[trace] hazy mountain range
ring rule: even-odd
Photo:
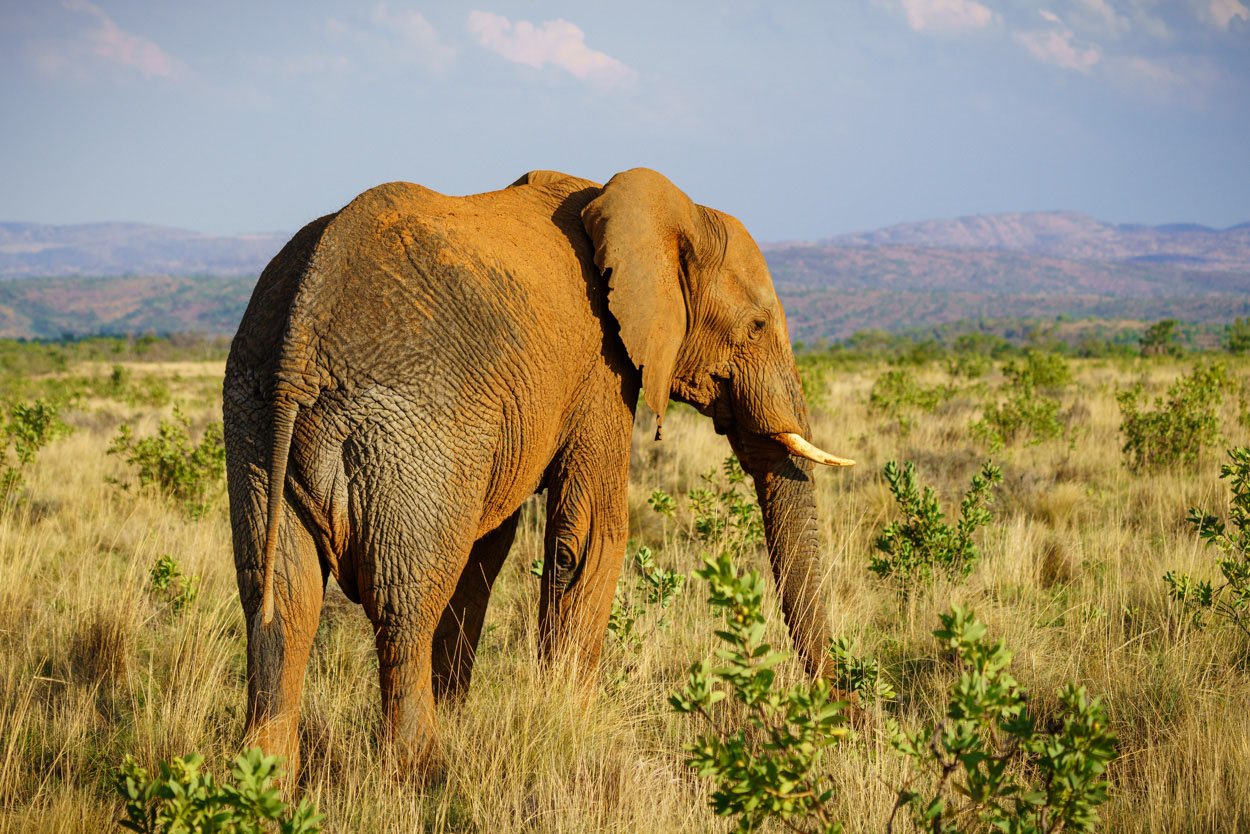
[[[271,233],[230,236],[212,236],[181,229],[133,223],[100,223],[69,225],[52,225],[29,223],[0,223],[0,278],[88,275],[97,276],[134,274],[165,275],[211,274],[220,275],[255,275],[290,237],[289,233]]]
[[[1250,317],[1250,222],[1222,230],[1189,224],[1155,226],[1112,224],[1070,211],[976,216],[905,224],[813,242],[778,242],[763,246],[796,339],[841,338],[863,328],[894,329],[940,324],[961,319],[1070,316],[1146,320],[1170,316],[1194,321],[1226,321],[1237,315]],[[55,337],[67,333],[174,331],[232,332],[241,314],[258,273],[290,235],[282,233],[216,237],[158,226],[118,223],[60,226],[0,222],[0,280],[0,311],[0,336]]]

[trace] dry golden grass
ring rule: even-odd
[[[957,398],[903,436],[867,411],[867,392],[884,367],[836,375],[814,427],[818,443],[862,462],[854,470],[817,474],[835,594],[830,607],[834,627],[876,653],[895,682],[904,721],[924,721],[942,706],[951,671],[937,660],[936,615],[954,602],[968,603],[1015,652],[1014,671],[1045,715],[1061,683],[1074,679],[1105,698],[1121,746],[1104,815],[1106,831],[1238,831],[1250,828],[1250,687],[1246,641],[1226,628],[1193,629],[1167,599],[1160,576],[1173,568],[1211,576],[1211,558],[1183,519],[1189,505],[1224,506],[1218,450],[1194,469],[1138,477],[1121,466],[1115,387],[1143,376],[1159,391],[1185,366],[1083,362],[1065,403],[1076,417],[1069,439],[996,454],[1005,474],[994,526],[983,534],[982,560],[965,585],[940,583],[902,603],[865,568],[873,539],[894,510],[880,472],[886,459],[912,460],[952,507],[986,454],[967,433],[978,401]],[[67,416],[78,431],[43,452],[28,477],[29,500],[0,516],[0,831],[109,831],[120,811],[109,784],[111,770],[127,751],[146,763],[197,750],[219,771],[238,750],[243,713],[244,629],[236,596],[224,499],[198,522],[156,495],[118,489],[107,481],[126,475],[120,461],[104,453],[120,419],[139,419],[142,434],[161,416],[100,399]],[[317,803],[331,832],[482,831],[706,831],[726,828],[707,808],[708,787],[685,769],[683,747],[701,730],[666,705],[690,663],[713,650],[713,624],[700,580],[691,580],[663,632],[644,619],[645,642],[633,653],[609,638],[598,695],[587,707],[567,675],[538,668],[535,658],[536,583],[527,570],[541,550],[541,513],[535,501],[496,590],[469,699],[439,715],[447,777],[435,786],[413,785],[395,776],[379,757],[374,735],[379,709],[371,633],[363,612],[331,587],[307,677],[302,735],[305,764],[297,788]],[[699,551],[683,531],[688,519],[664,520],[645,501],[656,486],[680,497],[730,453],[707,420],[675,407],[662,443],[651,443],[651,417],[639,415],[630,498],[635,539],[653,546],[660,565],[689,573],[699,564]],[[832,763],[841,816],[849,831],[881,832],[905,772],[871,726]],[[198,426],[218,417],[218,403],[208,402],[221,366],[179,364],[135,371],[164,374]],[[203,580],[198,601],[176,616],[148,589],[148,570],[163,553]],[[1222,415],[1228,443],[1246,443],[1234,396]],[[771,637],[786,644],[774,606]]]

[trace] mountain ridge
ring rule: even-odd
[[[1168,317],[1207,322],[1226,322],[1236,315],[1250,315],[1250,222],[1220,230],[1181,222],[1156,226],[1105,223],[1077,212],[1032,212],[927,221],[810,242],[764,243],[762,247],[789,322],[791,337],[805,341],[844,338],[861,329],[902,330],[972,318],[1048,316],[1149,319]],[[0,320],[0,336],[54,338],[64,335],[191,331],[227,335],[236,328],[260,270],[289,238],[285,233],[219,236],[139,223],[52,224],[0,223]]]

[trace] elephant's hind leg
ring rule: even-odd
[[[444,611],[434,634],[432,653],[434,697],[439,702],[462,697],[468,688],[492,586],[504,562],[514,540],[520,514],[520,509],[497,528],[476,542],[450,601]]]
[[[269,625],[262,624],[258,594],[245,598],[245,614],[249,623],[248,646],[248,708],[245,735],[248,745],[257,745],[270,754],[286,757],[288,773],[296,774],[299,766],[298,725],[303,684],[311,647],[317,629],[324,596],[325,578],[312,537],[301,524],[296,513],[288,507],[284,512],[275,567],[275,618]]]
[[[359,556],[362,603],[374,626],[383,714],[382,743],[394,757],[401,771],[425,777],[439,768],[432,677],[432,646],[435,629],[453,594],[458,579],[472,546],[473,522],[448,517],[455,503],[443,496],[419,493],[392,473],[368,472],[349,488],[359,526],[353,531]]]

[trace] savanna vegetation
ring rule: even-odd
[[[632,537],[606,642],[601,681],[589,700],[569,675],[537,666],[535,640],[543,505],[532,502],[494,594],[468,699],[440,710],[445,775],[434,784],[416,785],[393,773],[377,748],[376,656],[366,616],[330,584],[305,687],[302,771],[279,781],[281,763],[242,750],[245,634],[231,560],[220,438],[221,344],[107,339],[65,345],[0,343],[0,831],[100,832],[125,824],[134,831],[702,831],[740,829],[819,831],[1241,831],[1250,821],[1250,452],[1250,370],[1238,321],[1221,353],[1181,353],[1162,328],[1135,344],[1065,357],[1037,339],[1018,344],[969,333],[947,344],[865,338],[800,359],[817,440],[860,461],[854,469],[816,473],[833,583],[833,681],[812,683],[788,654],[749,484],[707,419],[675,407],[658,444],[644,407],[637,421],[630,492]]]

